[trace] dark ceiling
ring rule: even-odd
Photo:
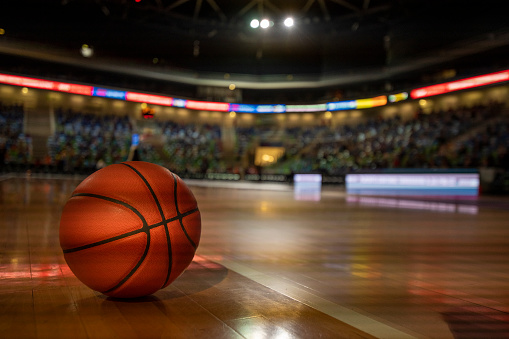
[[[289,88],[342,88],[371,82],[385,84],[387,91],[427,77],[432,81],[433,76],[451,68],[457,71],[448,74],[465,74],[507,66],[509,27],[504,1],[484,0],[443,0],[439,1],[417,0],[139,0],[2,0],[0,4],[0,28],[6,31],[0,37],[0,54],[11,57],[15,55],[74,67],[126,74],[191,86],[222,86],[234,80],[240,88],[264,91]],[[267,30],[249,28],[250,19],[263,17],[271,19],[275,25]],[[80,46],[85,43],[94,48],[94,57],[86,59],[79,55]],[[288,30],[281,22],[288,14],[294,18],[295,26]]]

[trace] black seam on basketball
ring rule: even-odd
[[[74,248],[63,250],[63,253],[70,253],[89,248],[97,246],[117,240],[139,233],[144,232],[148,233],[149,227],[145,219],[141,213],[135,208],[129,204],[119,200],[105,196],[96,194],[86,193],[76,193],[71,198],[80,196],[89,197],[100,199],[112,202],[123,206],[129,209],[135,213],[140,219],[143,225],[142,228],[126,233],[110,238],[102,240],[101,241]]]
[[[143,181],[149,190],[156,204],[161,216],[162,221],[161,221],[164,225],[167,240],[168,260],[168,270],[167,275],[165,281],[162,286],[165,286],[168,281],[171,274],[173,264],[172,251],[171,240],[168,227],[168,223],[164,221],[166,220],[164,213],[157,197],[151,186],[147,180],[137,169],[130,165],[125,163],[120,163],[132,169]]]
[[[174,218],[167,219],[151,225],[143,226],[144,227],[130,232],[125,233],[106,239],[89,244],[64,250],[62,251],[65,253],[71,253],[80,251],[84,250],[101,245],[103,245],[111,242],[129,237],[143,232],[148,232],[145,230],[150,230],[157,227],[162,226],[166,223],[169,223],[178,219],[180,217],[172,217]],[[90,196],[101,199],[102,198],[109,198],[91,194],[81,193],[73,196]],[[196,208],[181,215],[185,217],[199,210]],[[142,222],[146,222],[143,219]],[[106,200],[111,200],[109,199],[103,199]]]
[[[118,283],[113,287],[101,293],[108,293],[118,288],[124,284],[136,271],[145,259],[148,253],[150,246],[150,230],[146,221],[142,214],[138,211],[132,206],[122,201],[112,198],[100,195],[95,194],[83,193],[79,193],[72,196],[86,196],[94,198],[102,199],[108,201],[119,204],[130,209],[139,216],[143,224],[142,228],[137,230],[136,229],[137,233],[146,232],[147,240],[144,252],[136,264],[126,276]],[[96,242],[94,246],[113,241],[123,238],[128,237],[120,235],[120,238],[116,237],[111,238],[106,241],[104,240],[97,243]],[[131,235],[132,232],[128,232],[127,234]],[[87,245],[83,246],[86,247]]]
[[[147,231],[147,242],[144,253],[133,269],[116,285],[106,291],[102,292],[106,294],[113,291],[118,288],[122,286],[137,270],[145,259],[148,253],[148,251],[150,247],[150,233],[151,232]]]
[[[180,216],[176,216],[165,220],[152,225],[147,226],[151,229],[152,228],[153,228],[164,225],[173,221],[177,220],[181,217],[185,217],[198,211],[198,208],[194,208],[194,209],[188,211],[184,213],[180,214]]]
[[[177,214],[181,228],[191,245],[193,246],[194,250],[196,250],[197,246],[188,234],[183,224],[183,220],[184,214],[181,214],[178,207],[177,193],[177,179],[173,173],[172,174],[172,175],[174,179],[174,196],[175,206],[177,213]],[[197,207],[196,210],[198,209]]]

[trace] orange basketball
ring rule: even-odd
[[[167,169],[158,165],[139,161],[132,161],[108,166],[92,174],[79,184],[64,207],[60,224],[60,244],[63,250],[65,259],[73,273],[88,287],[112,297],[129,298],[149,295],[173,282],[191,263],[200,240],[201,228],[201,219],[196,200],[191,191],[181,179]]]

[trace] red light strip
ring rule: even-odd
[[[147,103],[148,104],[154,104],[164,106],[172,106],[173,102],[173,98],[169,97],[159,96],[133,92],[127,92],[126,95],[126,99],[127,101]]]
[[[186,103],[186,108],[197,110],[219,111],[227,112],[229,109],[229,104],[227,103],[213,102],[208,102],[196,101],[188,100]]]
[[[0,74],[0,83],[33,88],[43,89],[62,92],[91,96],[93,91],[93,87],[91,86],[81,85],[51,81],[32,78],[25,77]]]
[[[412,90],[410,94],[411,98],[414,99],[443,94],[455,91],[477,87],[505,81],[509,81],[509,69],[504,71],[498,72],[485,75],[478,76],[456,81],[420,88]]]

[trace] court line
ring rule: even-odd
[[[221,258],[204,256],[208,259],[222,265],[228,269],[275,291],[313,308],[355,328],[366,333],[381,339],[411,339],[424,338],[424,336],[415,336],[404,332],[347,308],[334,303],[278,278],[270,276],[232,260]]]

